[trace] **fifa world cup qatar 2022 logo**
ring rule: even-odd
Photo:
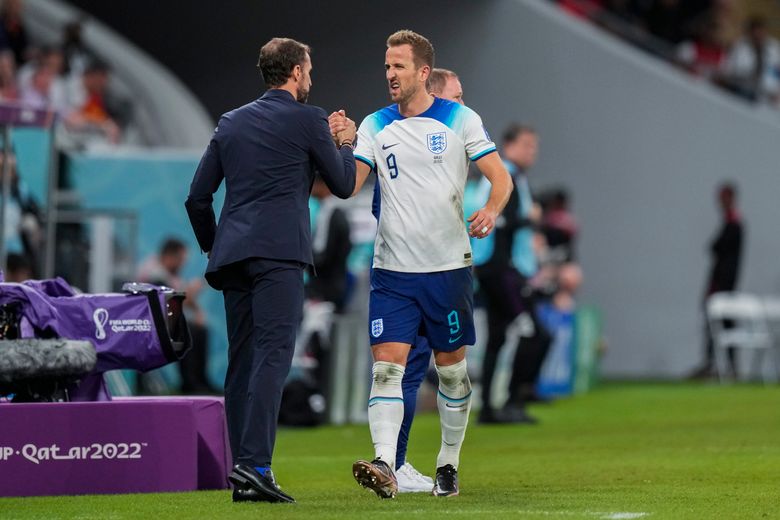
[[[113,442],[106,443],[93,443],[86,445],[66,447],[61,447],[56,443],[48,444],[41,446],[31,443],[26,444],[19,448],[15,448],[11,446],[0,446],[0,463],[10,461],[18,456],[36,465],[41,465],[44,461],[103,460],[141,459],[144,450],[150,444],[146,442]]]
[[[107,339],[109,330],[113,334],[142,333],[149,333],[152,329],[152,323],[150,319],[143,317],[135,317],[133,318],[121,317],[117,319],[110,319],[109,311],[105,308],[100,307],[94,311],[92,317],[95,327],[95,339],[102,341]]]
[[[93,316],[93,320],[95,324],[96,328],[95,335],[96,339],[103,340],[106,338],[106,334],[105,325],[107,324],[109,317],[108,311],[104,308],[99,308],[94,311]]]

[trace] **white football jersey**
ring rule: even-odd
[[[377,171],[381,194],[381,208],[374,252],[374,267],[400,272],[421,273],[451,270],[471,266],[472,262],[467,226],[463,214],[463,199],[469,163],[497,150],[474,110],[451,101],[435,98],[431,107],[420,115],[408,118],[401,115],[396,104],[386,107],[366,117],[360,125],[354,157]]]

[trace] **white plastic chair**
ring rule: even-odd
[[[763,301],[757,296],[744,293],[724,292],[713,294],[706,303],[707,320],[714,347],[716,370],[720,381],[723,382],[727,373],[727,350],[731,348],[752,350],[753,371],[760,371],[764,382],[770,382],[763,361],[767,355],[773,359],[774,377],[776,381],[778,364],[772,336],[767,320],[766,308]],[[731,321],[731,327],[725,327],[725,321]]]
[[[775,369],[778,375],[780,375],[780,296],[764,296],[762,300],[768,327],[772,340],[772,346],[774,350],[773,354],[775,361]]]

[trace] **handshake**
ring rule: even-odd
[[[339,146],[346,145],[353,146],[356,134],[356,125],[354,121],[346,117],[345,110],[341,110],[332,113],[328,118],[330,131],[336,145]]]

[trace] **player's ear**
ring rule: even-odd
[[[303,74],[302,72],[302,68],[300,64],[297,64],[293,67],[292,72],[292,77],[296,82],[300,80]]]
[[[427,82],[431,72],[431,67],[427,65],[425,65],[420,68],[420,77],[423,81]]]

